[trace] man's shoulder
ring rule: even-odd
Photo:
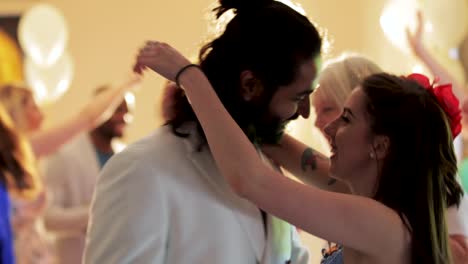
[[[152,133],[137,141],[128,145],[124,150],[119,153],[115,154],[112,160],[118,160],[118,162],[125,162],[151,164],[151,166],[158,166],[158,164],[165,163],[171,160],[177,160],[187,155],[185,154],[190,151],[190,142],[188,142],[186,138],[175,135],[172,131],[171,127],[167,126],[163,126],[153,131]]]
[[[178,148],[183,145],[183,138],[178,137],[172,133],[171,128],[167,126],[163,126],[158,128],[148,135],[140,139],[135,142],[128,145],[122,152],[122,154],[127,155],[146,154],[150,153],[155,154],[160,153],[161,150],[164,150]]]
[[[110,193],[120,189],[122,191],[135,190],[143,191],[148,189],[157,190],[160,194],[162,186],[173,183],[176,179],[178,175],[181,175],[181,171],[192,165],[187,158],[188,154],[188,149],[184,138],[174,135],[169,127],[165,126],[157,129],[147,136],[129,145],[121,152],[114,155],[105,165],[102,170],[98,179],[97,189],[102,193]]]

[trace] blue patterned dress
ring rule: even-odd
[[[331,247],[327,250],[325,249],[322,250],[323,258],[321,261],[321,264],[343,264],[343,249],[341,246],[337,245],[333,246],[329,246]]]
[[[14,259],[13,242],[12,230],[10,220],[10,201],[8,193],[5,184],[0,182],[0,264],[11,264],[15,263]]]

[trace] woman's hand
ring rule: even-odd
[[[17,199],[15,199],[13,203],[15,208],[15,212],[12,216],[12,225],[16,231],[20,230],[24,227],[30,226],[44,211],[46,207],[47,203],[47,195],[45,191],[42,191],[36,199],[32,201],[28,201]]]
[[[140,85],[142,81],[142,76],[134,73],[131,73],[119,84],[115,87],[113,87],[95,96],[83,109],[78,115],[85,119],[87,125],[87,129],[93,129],[98,126],[107,121],[113,114],[115,110],[121,103],[124,99],[124,97],[127,92],[136,90]]]
[[[137,56],[137,60],[134,69],[135,72],[141,74],[145,68],[149,68],[169,80],[174,81],[177,74],[180,69],[185,66],[191,63],[191,62],[176,50],[167,44],[155,41],[148,41],[143,48],[141,48]]]
[[[31,201],[24,201],[26,202],[22,203],[18,209],[22,211],[21,214],[26,217],[32,218],[36,218],[44,212],[47,202],[47,195],[45,191],[42,191],[35,200]]]

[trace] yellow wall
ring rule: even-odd
[[[46,2],[56,5],[64,14],[69,24],[70,38],[68,48],[75,61],[75,76],[69,91],[59,102],[46,108],[47,119],[46,126],[64,119],[69,115],[76,112],[87,102],[94,87],[105,83],[121,81],[129,70],[137,50],[145,40],[156,39],[168,42],[188,56],[195,55],[201,42],[206,39],[207,25],[205,18],[212,0],[192,0],[188,1],[176,0],[167,1],[155,0],[121,0],[117,1],[107,0],[82,0],[78,1],[66,0],[50,0]],[[397,73],[409,72],[415,62],[414,58],[405,55],[389,43],[385,38],[379,24],[379,17],[385,1],[381,0],[297,0],[304,8],[310,18],[327,31],[332,44],[331,52],[326,56],[331,57],[345,51],[355,51],[365,54],[386,69]],[[143,136],[160,124],[157,104],[163,79],[153,74],[149,74],[140,90],[136,93],[137,103],[134,123],[128,129],[126,141],[131,142]],[[0,14],[17,13],[40,1],[32,0],[17,0],[13,1],[0,1]]]
[[[121,80],[129,69],[137,50],[145,40],[152,39],[162,40],[170,43],[189,56],[196,53],[200,44],[206,37],[207,27],[205,18],[210,0],[192,0],[188,1],[174,0],[170,1],[144,0],[129,1],[93,0],[50,0],[48,2],[58,7],[64,14],[69,24],[70,35],[69,48],[75,62],[75,77],[69,92],[55,105],[47,107],[48,125],[64,119],[71,113],[75,112],[86,103],[94,87],[101,84]],[[390,57],[395,59],[395,63],[384,61],[379,49],[398,54],[397,50],[387,43],[378,25],[378,18],[383,1],[367,0],[344,1],[340,0],[304,0],[300,2],[310,17],[322,27],[327,29],[333,43],[332,56],[344,50],[352,50],[364,53],[381,63],[398,67],[401,60],[392,53]],[[136,94],[137,104],[134,123],[128,128],[127,139],[128,143],[152,131],[160,122],[156,108],[163,79],[151,73],[145,80],[142,87]]]

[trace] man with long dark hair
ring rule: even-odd
[[[197,264],[214,263],[235,264],[308,263],[308,253],[299,243],[295,227],[262,211],[255,205],[234,195],[220,174],[214,162],[201,127],[184,93],[180,90],[175,93],[173,108],[167,124],[112,159],[99,178],[92,210],[84,263],[158,263]],[[320,57],[321,39],[316,29],[307,18],[280,2],[268,0],[232,1],[221,1],[221,6],[216,9],[218,17],[228,10],[235,9],[236,15],[227,25],[224,33],[200,49],[199,66],[207,75],[228,110],[256,146],[277,142],[280,138],[287,122],[300,116],[308,118],[310,108],[309,97],[318,68],[318,61]]]

